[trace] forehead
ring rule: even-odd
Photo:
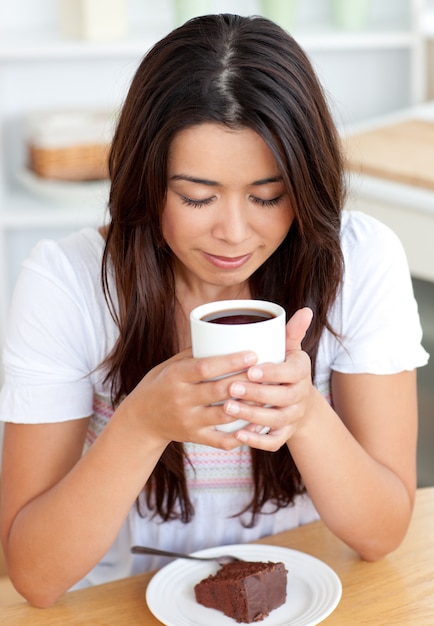
[[[278,173],[277,164],[270,149],[262,138],[256,132],[249,128],[231,129],[223,125],[212,123],[205,123],[179,131],[175,136],[170,146],[168,162],[169,175],[184,170],[189,173],[200,173],[208,170],[223,171],[229,171],[234,167],[239,175],[241,168],[247,169],[253,174],[257,172],[263,175],[265,169],[269,175]]]

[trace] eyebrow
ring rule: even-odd
[[[181,180],[207,186],[221,186],[221,184],[217,181],[206,179],[196,177],[182,174],[175,174],[169,179],[174,181]],[[257,180],[250,183],[253,186],[259,186],[278,182],[282,182],[282,176],[279,175],[275,176],[269,177]]]

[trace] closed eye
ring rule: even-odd
[[[183,204],[190,207],[199,208],[205,207],[211,204],[215,198],[215,195],[204,199],[198,199],[198,200],[190,198],[184,195],[180,195]],[[284,193],[274,198],[268,199],[259,198],[255,196],[251,196],[250,198],[253,203],[265,208],[270,208],[278,205],[284,198]]]
[[[198,208],[204,207],[210,205],[214,198],[214,196],[207,198],[198,200],[192,199],[186,196],[182,195],[180,195],[183,204],[187,206]]]
[[[272,207],[278,205],[283,199],[284,195],[282,194],[272,199],[266,199],[258,198],[254,196],[251,196],[251,201],[254,203],[259,205],[263,207]]]

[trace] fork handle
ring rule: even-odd
[[[206,561],[215,561],[217,557],[202,557],[194,556],[186,554],[163,550],[150,547],[140,546],[131,546],[131,552],[135,554],[148,554],[153,555],[173,557],[186,559]]]

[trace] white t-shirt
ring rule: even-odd
[[[41,241],[24,263],[14,294],[4,353],[5,383],[0,396],[0,420],[21,423],[51,423],[92,416],[86,446],[90,445],[104,427],[111,414],[108,388],[103,384],[104,374],[98,367],[113,346],[117,336],[117,330],[106,304],[101,287],[101,261],[104,242],[97,230],[88,228],[58,241]],[[342,343],[326,330],[322,335],[318,352],[315,385],[330,402],[330,372],[390,374],[425,365],[429,357],[421,346],[422,333],[406,258],[399,240],[387,227],[362,213],[344,212],[341,239],[345,262],[344,285],[330,315],[331,326],[343,337]],[[132,556],[129,549],[133,543],[180,551],[192,551],[216,545],[247,542],[317,519],[317,513],[308,496],[298,497],[294,505],[271,514],[272,504],[263,512],[254,528],[246,528],[239,517],[234,517],[251,498],[250,454],[246,446],[227,452],[193,444],[185,444],[194,468],[186,464],[188,486],[195,511],[193,521],[186,525],[178,521],[162,522],[149,516],[142,518],[133,506],[117,539],[105,557],[79,585],[104,582],[161,566],[165,561],[158,557]]]

